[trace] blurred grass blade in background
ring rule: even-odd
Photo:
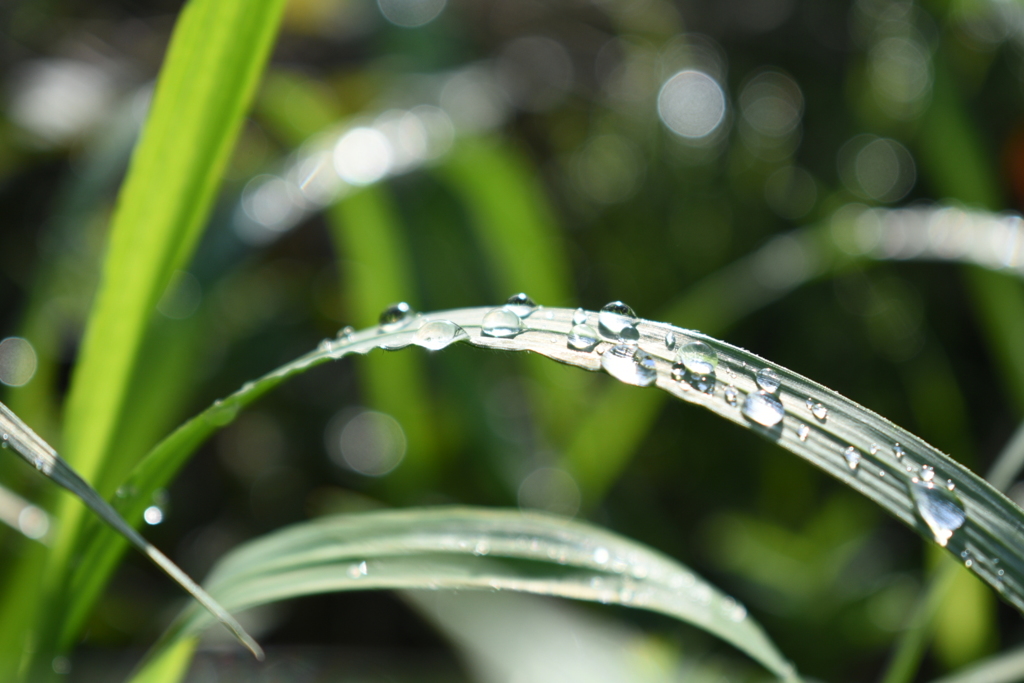
[[[740,605],[673,560],[638,543],[590,525],[548,515],[511,510],[436,507],[329,517],[295,525],[241,545],[219,561],[206,583],[212,592],[233,609],[243,609],[299,596],[337,591],[377,589],[508,590],[628,606],[661,613],[694,625],[729,642],[786,681],[798,680],[789,664]],[[194,639],[210,623],[199,614],[187,609],[161,648],[175,648],[181,639]],[[158,651],[154,656],[154,666],[173,668]],[[144,667],[141,680],[176,680],[147,678],[155,671]]]

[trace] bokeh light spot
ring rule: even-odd
[[[659,117],[668,128],[681,137],[692,139],[706,138],[720,126],[725,117],[726,107],[725,94],[718,82],[710,76],[702,72],[694,70],[685,70],[676,74],[665,83],[658,96],[658,109]]]
[[[18,337],[9,337],[0,342],[0,382],[9,386],[22,386],[28,383],[35,374],[38,363],[37,355],[33,346],[28,340]]]

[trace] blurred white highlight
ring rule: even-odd
[[[0,382],[9,386],[23,386],[31,380],[37,370],[38,360],[34,347],[28,340],[18,337],[9,337],[0,342]]]
[[[383,16],[390,22],[398,26],[409,28],[424,26],[438,17],[446,6],[446,0],[378,0],[378,5]]]
[[[725,118],[726,106],[725,94],[717,81],[705,73],[693,70],[685,70],[676,74],[665,83],[658,96],[658,109],[659,117],[668,128],[681,137],[696,140],[709,136],[719,127]]]
[[[381,131],[367,127],[359,127],[351,130],[341,137],[334,148],[334,166],[340,178],[352,185],[361,186],[375,182],[383,178],[392,168],[394,157],[394,150],[389,140]]]

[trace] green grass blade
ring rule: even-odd
[[[328,517],[295,525],[242,545],[221,560],[210,575],[207,586],[233,608],[242,609],[289,598],[332,591],[378,589],[508,590],[628,606],[658,612],[694,625],[734,645],[780,677],[793,680],[793,669],[736,601],[724,595],[676,561],[638,543],[593,526],[553,516],[519,511],[470,508],[422,508]],[[199,632],[209,623],[199,614],[188,610],[175,635],[186,638]]]
[[[1024,546],[1018,541],[1024,533],[1024,512],[978,476],[922,440],[840,395],[741,349],[694,331],[649,321],[638,322],[639,348],[652,357],[653,385],[688,402],[698,404],[800,456],[871,499],[927,539],[939,542],[974,572],[1018,609],[1024,610]],[[415,344],[435,350],[457,340],[500,350],[532,351],[563,363],[600,371],[603,355],[615,342],[603,336],[594,352],[574,350],[567,342],[575,311],[542,307],[526,319],[524,331],[510,338],[482,335],[482,319],[495,309],[471,308],[408,316],[396,329],[371,328],[328,343],[259,379],[189,421],[151,452],[124,486],[130,493],[116,503],[127,519],[138,520],[152,491],[165,484],[203,439],[231,420],[241,408],[286,378],[331,359],[381,348],[396,349]],[[674,352],[665,346],[666,334],[674,334],[676,347],[698,340],[714,349],[718,357],[717,376],[707,393],[673,377]],[[933,531],[920,512],[922,486],[947,483],[954,482],[965,519],[960,527]],[[742,408],[747,394],[760,395],[755,373],[768,367],[779,375],[781,386],[776,397],[786,411],[778,423],[768,428],[745,416]],[[80,570],[91,576],[91,561],[86,557]],[[597,314],[590,312],[587,319],[596,324]],[[101,558],[110,550],[96,551]]]
[[[941,678],[933,680],[932,683],[1018,683],[1024,680],[1024,648],[1018,648],[996,655]]]

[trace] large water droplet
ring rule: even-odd
[[[781,379],[777,373],[771,368],[766,367],[758,371],[755,376],[756,382],[760,389],[770,394],[775,394],[778,390],[781,383]]]
[[[773,395],[764,391],[748,394],[741,409],[742,414],[747,418],[756,423],[769,428],[774,427],[783,419],[785,412],[781,402]]]
[[[861,454],[855,447],[851,446],[845,450],[843,455],[849,468],[852,470],[856,470],[860,463],[861,459]]]
[[[481,332],[483,336],[506,338],[514,337],[523,331],[523,327],[522,320],[513,312],[506,308],[496,308],[485,315],[482,322],[482,328]]]
[[[524,319],[533,313],[538,307],[536,303],[525,293],[519,293],[510,297],[504,307],[516,314],[519,318]]]
[[[966,520],[966,513],[962,503],[956,493],[942,486],[936,486],[933,482],[920,480],[915,477],[911,482],[910,489],[918,514],[931,531],[936,542],[944,548],[955,531],[961,527]]]
[[[588,352],[593,350],[600,341],[598,334],[594,328],[585,324],[575,324],[571,329],[567,341],[568,347],[576,350]]]
[[[633,310],[627,305],[619,300],[605,305],[599,313],[599,328],[602,333],[613,338],[625,341],[635,341],[639,339],[639,333],[636,327],[638,320]]]
[[[653,383],[657,377],[655,362],[652,356],[632,345],[620,344],[610,348],[602,355],[601,362],[603,369],[617,379],[625,383],[640,386],[647,386]]]
[[[408,303],[404,302],[400,302],[390,306],[383,311],[379,318],[379,329],[383,332],[389,332],[399,329],[405,325],[411,320],[413,312]]]
[[[718,356],[716,351],[706,343],[699,341],[695,341],[686,344],[676,353],[675,362],[684,366],[686,370],[693,374],[703,376],[713,374],[718,363]]]
[[[666,348],[670,350],[674,349],[676,344],[676,335],[672,331],[668,331],[665,336],[664,341]]]
[[[572,321],[574,325],[578,325],[586,323],[588,316],[587,312],[582,308],[577,308],[572,317]]]
[[[416,331],[413,342],[421,347],[431,350],[440,350],[454,342],[469,337],[464,329],[449,320],[435,320],[425,324]]]

